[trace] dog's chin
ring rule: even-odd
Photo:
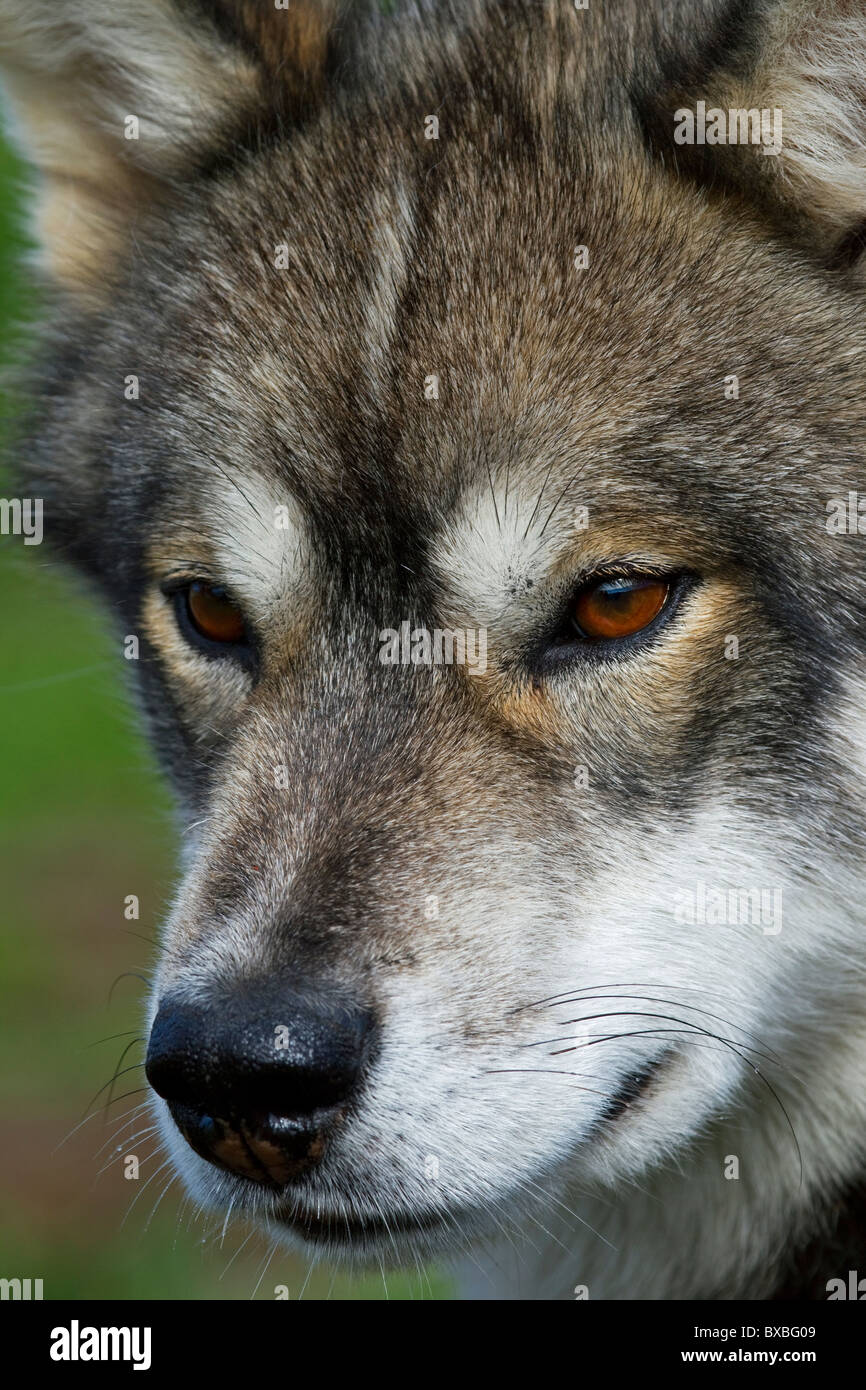
[[[393,1264],[421,1256],[429,1258],[460,1249],[484,1228],[483,1212],[423,1206],[414,1211],[393,1208],[385,1196],[370,1195],[368,1211],[361,1209],[355,1199],[334,1192],[340,1185],[332,1174],[327,1195],[305,1185],[279,1192],[223,1171],[204,1160],[190,1149],[160,1103],[160,1119],[164,1140],[188,1193],[201,1207],[214,1213],[228,1211],[265,1229],[272,1240],[277,1240],[289,1248],[349,1263],[382,1262]]]

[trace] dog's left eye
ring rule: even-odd
[[[672,585],[668,577],[635,573],[630,575],[609,577],[592,581],[583,587],[575,597],[571,617],[572,624],[578,635],[593,641],[619,639],[631,636],[648,627],[660,614],[668,601]]]

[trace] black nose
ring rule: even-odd
[[[323,1002],[267,984],[235,991],[230,998],[200,1006],[164,999],[151,1029],[146,1065],[149,1083],[168,1103],[173,1119],[193,1149],[209,1161],[252,1180],[280,1187],[322,1159],[328,1140],[358,1088],[374,1037],[374,1018],[369,1011],[337,1001]]]

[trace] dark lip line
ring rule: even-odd
[[[633,1104],[644,1097],[662,1069],[673,1057],[673,1049],[668,1048],[658,1056],[627,1076],[620,1088],[609,1101],[599,1116],[588,1138],[600,1136],[626,1114]]]
[[[404,1213],[389,1214],[389,1220],[379,1217],[361,1218],[334,1213],[321,1217],[295,1211],[275,1215],[277,1220],[305,1238],[319,1243],[328,1242],[341,1243],[386,1238],[395,1235],[436,1235],[452,1223],[460,1220],[460,1212],[448,1213],[431,1212],[417,1218]]]

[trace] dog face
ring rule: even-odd
[[[211,5],[198,19],[141,4],[120,93],[82,85],[82,119],[121,172],[110,201],[85,178],[72,217],[50,176],[43,222],[62,293],[40,380],[44,408],[30,450],[58,544],[95,577],[140,654],[133,667],[142,709],[178,792],[185,875],[169,920],[152,1003],[149,1070],[167,1143],[195,1193],[332,1251],[403,1259],[481,1232],[568,1182],[619,1184],[684,1153],[784,1050],[788,1062],[810,1052],[818,1001],[835,995],[857,878],[838,845],[858,845],[862,753],[849,740],[864,616],[859,535],[827,528],[828,504],[863,485],[863,301],[843,195],[822,186],[821,214],[801,212],[807,162],[770,170],[760,150],[725,151],[722,187],[708,193],[698,157],[674,174],[658,155],[665,105],[641,95],[667,76],[661,51],[646,55],[637,12],[607,27],[519,4],[438,21],[423,55],[416,15],[378,38],[385,56],[318,6],[269,19],[238,44],[239,10]],[[169,106],[148,56],[170,39],[220,140]],[[89,5],[56,60],[71,82],[84,46],[112,45],[99,5]],[[152,115],[133,154],[116,155],[104,111],[135,106]],[[20,20],[13,93],[32,128],[32,51]],[[693,26],[695,51],[718,35],[710,6]],[[795,49],[775,58],[778,89],[792,88]],[[87,255],[98,218],[107,263]],[[707,93],[734,81],[720,62]]]

